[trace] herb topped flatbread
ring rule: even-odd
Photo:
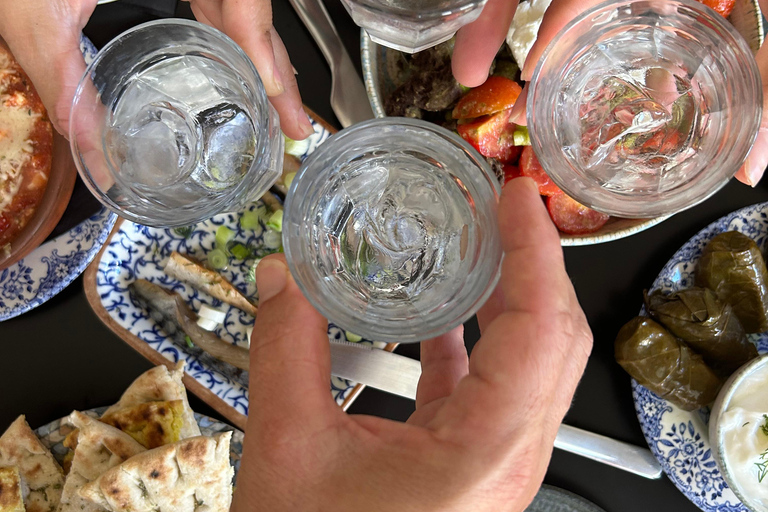
[[[228,512],[231,503],[233,470],[229,460],[231,431],[211,437],[194,437],[144,452],[109,470],[94,481],[81,488],[80,495],[110,512]]]
[[[22,415],[15,420],[0,438],[0,467],[6,467],[13,466],[17,467],[22,481],[22,496],[27,512],[50,512],[55,511],[59,503],[64,482],[64,474],[50,452],[40,441],[31,429]]]
[[[56,512],[100,512],[104,509],[90,501],[82,498],[78,493],[79,489],[84,485],[98,478],[101,474],[127,460],[131,457],[145,451],[144,447],[127,434],[113,427],[76,411],[69,416],[69,422],[79,429],[78,440],[71,466],[65,482],[60,504]]]
[[[184,428],[185,411],[182,400],[173,400],[142,403],[106,414],[101,417],[100,421],[117,428],[128,434],[143,446],[150,449],[181,440],[181,432]]]
[[[162,365],[151,369],[138,377],[125,391],[118,402],[105,411],[103,417],[107,418],[127,409],[150,402],[164,402],[180,400],[182,407],[181,423],[178,428],[178,440],[200,435],[200,430],[194,418],[194,414],[189,405],[185,387],[182,382],[184,363],[180,361],[174,370],[169,371],[167,367]]]

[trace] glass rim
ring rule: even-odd
[[[501,191],[501,185],[485,159],[465,141],[447,129],[426,121],[401,117],[386,117],[373,119],[356,124],[333,135],[305,160],[293,180],[284,204],[283,237],[283,247],[289,269],[301,291],[314,308],[335,324],[368,339],[392,342],[416,342],[435,337],[447,332],[471,318],[492,293],[500,277],[503,252],[499,249],[498,265],[493,271],[485,288],[470,301],[463,303],[455,315],[449,315],[450,311],[443,307],[436,308],[435,312],[448,316],[450,320],[444,322],[436,315],[440,323],[436,326],[424,322],[416,326],[396,320],[378,323],[362,320],[339,300],[325,298],[303,280],[304,272],[299,268],[304,262],[302,251],[307,244],[305,239],[297,240],[286,235],[293,225],[302,226],[306,223],[301,210],[296,204],[306,196],[296,197],[300,187],[311,187],[310,182],[318,182],[327,178],[327,170],[306,178],[311,164],[330,152],[337,143],[384,126],[403,126],[426,130],[471,157],[476,165],[483,170],[482,176],[488,182],[497,201]],[[481,268],[484,262],[479,257],[472,270]],[[492,217],[495,223],[495,209]],[[483,254],[488,255],[487,249]]]
[[[713,29],[728,33],[738,52],[746,57],[746,69],[740,68],[743,80],[751,83],[759,108],[755,108],[754,131],[743,139],[747,148],[740,165],[724,174],[711,173],[706,181],[708,185],[696,194],[685,195],[690,189],[679,191],[691,181],[671,189],[669,197],[655,198],[650,202],[645,196],[633,196],[627,193],[611,191],[599,186],[599,193],[594,193],[590,196],[580,193],[595,182],[572,170],[577,165],[564,156],[556,158],[568,164],[563,166],[580,177],[573,180],[574,185],[564,180],[559,173],[544,169],[559,188],[584,205],[613,216],[624,218],[650,218],[677,213],[697,205],[714,195],[731,179],[753,147],[761,124],[763,95],[761,77],[754,55],[743,37],[729,21],[711,8],[695,0],[672,0],[672,4],[676,3],[708,17]],[[537,112],[536,105],[540,103],[539,81],[551,69],[545,67],[552,55],[563,54],[570,59],[574,52],[571,48],[561,48],[559,44],[571,30],[578,29],[580,25],[592,18],[637,3],[670,5],[668,1],[650,0],[606,0],[586,10],[567,23],[548,44],[538,61],[529,84],[530,89],[526,101],[526,118],[533,148],[541,152],[547,151],[543,136],[535,129],[537,122],[536,116]],[[606,205],[611,201],[617,202],[620,207]]]
[[[343,0],[344,4],[355,5],[362,7],[371,12],[382,15],[394,15],[403,20],[417,22],[425,20],[435,20],[443,17],[470,11],[485,4],[488,0],[446,0],[448,5],[444,8],[438,9],[432,9],[428,11],[417,11],[412,8],[397,6],[387,6],[376,0]]]
[[[95,68],[129,37],[158,26],[174,26],[185,27],[204,32],[223,43],[240,58],[252,76],[240,78],[254,81],[256,86],[252,91],[256,98],[254,124],[265,126],[269,125],[271,107],[262,80],[251,59],[239,45],[222,31],[197,21],[180,18],[166,18],[146,22],[127,29],[106,43],[97,53],[92,62],[87,65],[79,81],[70,107],[68,133],[71,153],[79,175],[90,192],[105,206],[127,220],[144,225],[151,225],[145,217],[126,210],[117,205],[94,181],[88,168],[79,156],[80,150],[74,122],[83,90]],[[269,156],[269,135],[266,130],[258,130],[256,147],[262,149],[251,165],[257,165]],[[233,197],[237,197],[248,184],[245,179],[237,186],[214,202],[219,206],[228,205]],[[193,222],[199,222],[210,217],[200,218],[185,217],[181,214],[177,223],[162,222],[162,227],[171,228],[185,226]],[[221,59],[228,67],[232,67],[231,59],[214,54],[216,58]],[[129,63],[129,68],[133,69],[136,63]],[[180,213],[185,210],[178,208],[174,210]]]

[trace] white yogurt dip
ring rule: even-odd
[[[731,399],[720,417],[719,426],[722,438],[721,456],[739,493],[761,509],[768,511],[768,415],[768,365],[762,364],[744,378],[734,391]]]

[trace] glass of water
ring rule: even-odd
[[[674,213],[700,203],[724,186],[740,167],[754,143],[762,116],[762,85],[756,62],[746,42],[727,20],[709,8],[693,0],[623,0],[603,3],[577,17],[554,38],[538,63],[531,82],[527,106],[528,124],[533,148],[553,182],[579,202],[597,210],[619,217],[654,217]]]
[[[328,319],[343,328],[369,339],[398,342],[414,342],[438,336],[469,319],[486,300],[498,280],[502,255],[496,213],[500,185],[484,158],[456,135],[430,122],[400,118],[383,118],[358,124],[334,135],[309,156],[292,183],[286,200],[283,227],[283,245],[290,270],[307,299]]]
[[[140,25],[122,34],[107,44],[88,67],[78,87],[71,110],[70,129],[71,148],[81,177],[94,195],[107,207],[132,221],[151,226],[172,227],[192,224],[222,212],[236,210],[262,195],[281,175],[283,148],[278,116],[268,101],[260,78],[250,59],[232,40],[217,30],[197,22],[172,18]]]
[[[487,0],[343,0],[344,5],[356,24],[364,29],[374,42],[401,51],[411,53],[418,52],[450,39],[459,28],[476,20],[480,14]]]

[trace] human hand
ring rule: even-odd
[[[271,0],[188,0],[194,14],[198,21],[205,23],[224,32],[238,44],[252,60],[263,82],[271,103],[279,113],[281,130],[289,137],[298,140],[304,139],[314,132],[307,115],[303,108],[294,70],[285,47],[272,24],[272,15]]]
[[[478,315],[483,335],[468,359],[461,328],[421,344],[422,373],[414,413],[405,424],[375,417],[344,414],[329,394],[330,358],[326,320],[308,303],[287,270],[282,255],[265,258],[255,270],[260,297],[260,309],[251,340],[250,407],[242,462],[232,508],[233,512],[256,510],[420,511],[522,511],[533,498],[546,471],[558,426],[567,410],[591,348],[591,334],[565,270],[558,236],[532,180],[518,177],[505,187],[499,206],[500,231],[505,255],[498,290]]]
[[[459,82],[466,86],[474,87],[483,83],[487,77],[490,66],[505,37],[517,6],[517,0],[489,0],[477,21],[462,28],[458,33],[452,61],[454,75]],[[528,56],[521,72],[521,79],[527,82],[531,80],[536,64],[549,43],[563,27],[580,13],[601,2],[601,0],[553,0],[544,17],[535,43]],[[744,164],[734,176],[740,181],[754,187],[762,176],[768,164],[768,45],[764,45],[756,56],[762,79],[764,103],[762,120],[756,141]],[[520,125],[526,125],[525,108],[528,87],[526,86],[518,99],[509,120]],[[768,12],[768,0],[759,0],[762,12]]]
[[[764,44],[758,52],[756,58],[759,70],[761,75],[763,87],[763,97],[764,103],[761,122],[756,141],[744,164],[735,176],[740,181],[746,184],[755,187],[762,177],[768,163],[768,45]],[[762,12],[766,14],[768,7],[768,0],[760,0],[759,2]]]
[[[70,107],[77,86],[85,70],[85,65],[79,46],[81,32],[96,7],[97,0],[25,0],[24,2],[0,1],[0,33],[36,88],[57,131],[68,137]],[[313,130],[303,109],[292,67],[284,46],[271,24],[271,5],[269,0],[192,0],[192,9],[199,20],[225,32],[242,47],[253,61],[262,78],[268,95],[279,114],[283,131],[291,138],[302,139],[311,134]]]

